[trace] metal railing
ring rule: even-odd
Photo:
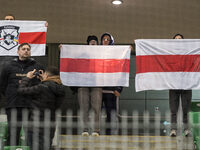
[[[49,146],[53,147],[57,149],[99,149],[103,150],[110,149],[139,149],[151,150],[158,149],[185,149],[189,150],[194,148],[193,143],[193,137],[185,138],[183,134],[182,124],[180,122],[178,125],[178,134],[176,138],[169,137],[170,126],[169,119],[169,113],[166,113],[166,118],[163,120],[161,120],[161,116],[159,112],[156,113],[154,117],[150,116],[148,112],[144,112],[143,118],[139,117],[137,112],[133,112],[133,117],[126,117],[127,115],[126,111],[122,112],[121,118],[115,114],[118,120],[110,123],[106,123],[106,116],[103,111],[102,114],[100,124],[100,136],[82,136],[80,135],[83,131],[83,122],[81,118],[80,119],[81,113],[78,113],[78,117],[74,118],[73,112],[69,110],[65,112],[58,110],[54,114],[47,110],[41,112],[37,110],[31,110],[31,116],[30,114],[30,110],[24,109],[22,115],[22,121],[17,121],[17,114],[16,110],[13,110],[11,120],[12,128],[10,128],[10,136],[8,136],[8,129],[6,115],[5,110],[1,110],[0,121],[1,125],[0,128],[1,150],[7,145],[9,140],[10,145],[30,146],[30,142],[31,144],[32,150],[49,149]],[[90,111],[89,120],[89,133],[91,133],[93,128],[95,124],[94,117],[94,113]],[[21,123],[23,127],[19,139],[20,142],[17,145],[16,141],[16,137],[17,127],[21,126]],[[106,132],[107,128],[111,130],[111,135],[107,135]],[[52,141],[49,139],[53,133]]]

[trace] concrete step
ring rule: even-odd
[[[193,138],[191,137],[177,136],[179,137],[158,136],[133,136],[113,135],[109,136],[103,135],[98,136],[100,137],[96,137],[90,136],[86,137],[79,135],[60,135],[58,138],[58,144],[56,148],[56,149],[69,150],[194,150]]]

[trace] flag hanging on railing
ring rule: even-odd
[[[177,89],[200,89],[200,39],[165,39],[149,40],[151,39],[143,40],[135,40],[136,46],[136,67],[137,69],[135,81],[136,91],[151,90]]]
[[[46,41],[46,37],[47,27],[45,27],[45,21],[20,21],[0,20],[0,56],[17,56],[17,48],[19,44],[24,43],[29,43],[31,46],[31,56],[40,56],[45,55]]]
[[[87,45],[62,45],[60,59],[60,73],[61,79],[64,85],[71,86],[84,86],[88,87],[107,86],[125,86],[125,87],[129,86],[129,75],[130,53],[130,46],[97,46],[91,45],[93,46]]]

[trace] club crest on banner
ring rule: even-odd
[[[11,25],[7,25],[5,26],[0,26],[0,46],[4,48],[4,49],[8,51],[17,46],[18,44],[19,28],[20,27]]]

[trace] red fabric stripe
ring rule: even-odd
[[[138,56],[136,57],[137,73],[157,72],[200,72],[200,55],[149,55],[147,56]]]
[[[65,58],[61,58],[60,61],[61,66],[60,69],[61,72],[72,72],[89,73],[109,73],[124,72],[129,73],[129,68],[130,60],[128,59],[77,59]]]
[[[36,44],[45,44],[46,42],[46,32],[32,32],[22,33],[22,31],[19,35],[19,44],[23,43]]]

